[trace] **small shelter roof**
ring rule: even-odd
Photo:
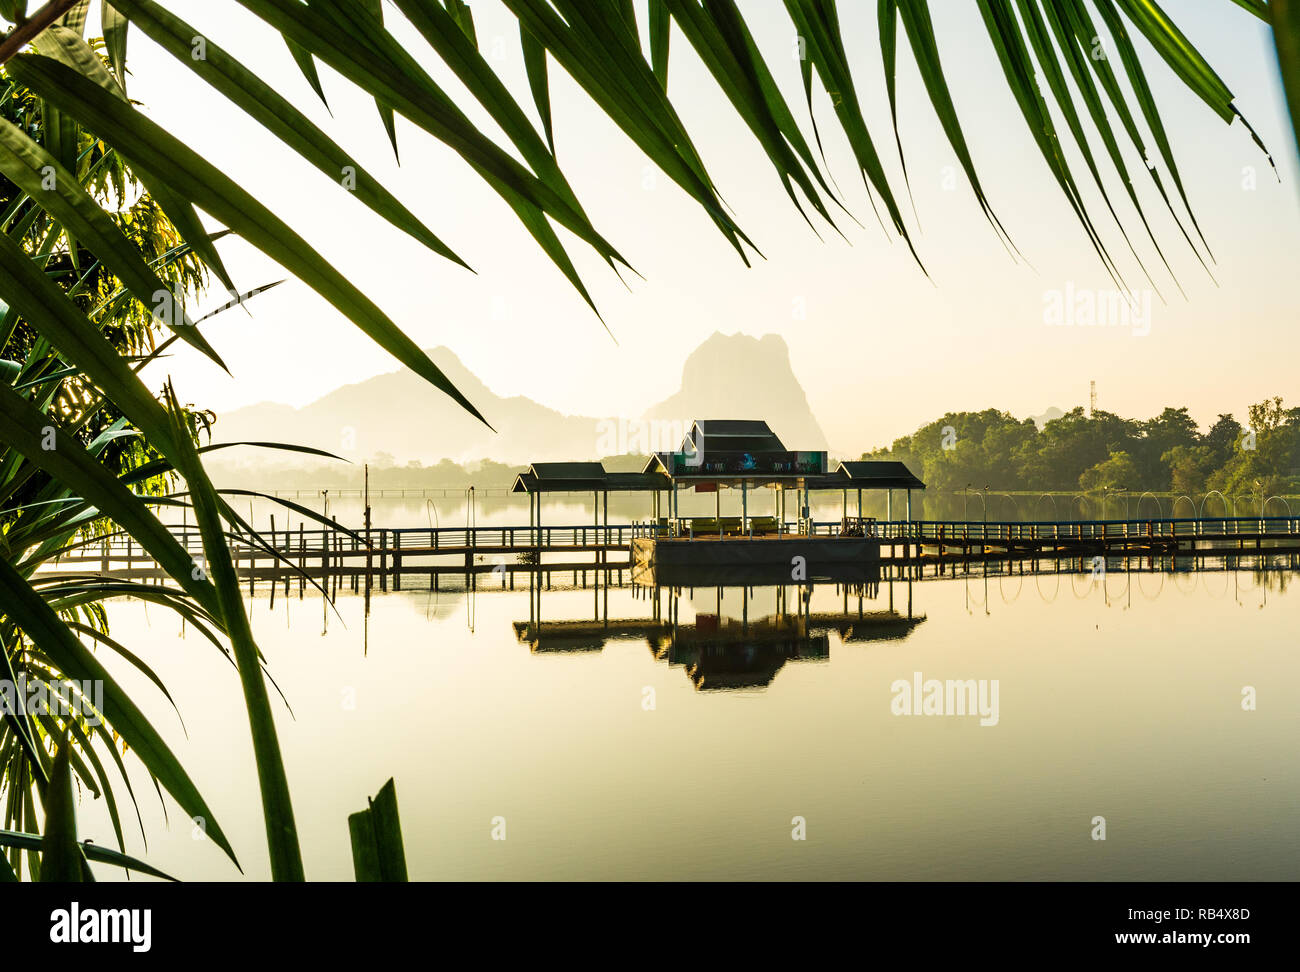
[[[840,462],[837,472],[849,480],[848,488],[903,489],[926,489],[925,484],[909,470],[905,464],[898,461],[861,460]]]
[[[663,473],[606,472],[600,462],[590,463],[535,463],[517,477],[511,491],[515,493],[570,492],[613,492],[666,490],[671,488],[671,481]]]
[[[601,462],[537,462],[530,465],[529,470],[539,481],[558,480],[602,479],[606,473]]]

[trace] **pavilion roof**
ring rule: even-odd
[[[757,420],[713,419],[709,420],[695,420],[682,446],[682,451],[702,450],[706,452],[717,451],[784,452],[786,448],[779,438],[775,435],[765,421]]]
[[[517,476],[511,491],[517,493],[572,492],[612,492],[665,490],[671,488],[671,481],[663,473],[606,472],[601,464],[597,463],[548,463],[534,464],[525,472]],[[581,475],[562,475],[566,470],[552,468],[541,470],[542,475],[538,474],[537,466],[554,467],[584,467],[567,470]]]
[[[904,489],[926,489],[925,484],[909,470],[905,464],[898,461],[861,460],[840,462],[837,472],[849,480],[849,488]]]

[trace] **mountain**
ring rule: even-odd
[[[646,411],[644,418],[664,420],[721,419],[763,419],[789,449],[812,451],[827,449],[826,438],[791,367],[788,348],[783,338],[771,333],[758,338],[740,334],[726,335],[716,332],[689,355],[684,365],[680,391]]]
[[[500,397],[470,373],[450,349],[440,346],[425,353],[497,428],[495,434],[406,368],[341,387],[301,408],[265,402],[220,415],[214,429],[214,442],[274,439],[318,447],[355,461],[433,464],[444,458],[463,463],[486,459],[518,464],[536,460],[583,460],[621,453],[676,448],[685,424],[695,418],[762,418],[793,449],[823,449],[826,441],[790,364],[787,345],[779,336],[753,337],[715,333],[689,355],[684,365],[680,390],[645,413],[643,422],[609,423],[589,417],[566,415],[523,396]],[[650,436],[637,430],[653,425]]]
[[[1042,431],[1043,427],[1049,422],[1059,418],[1067,413],[1054,406],[1047,408],[1046,412],[1042,415],[1032,416],[1033,420],[1036,424],[1039,430]]]

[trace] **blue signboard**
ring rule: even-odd
[[[770,475],[777,476],[825,475],[827,468],[827,453],[823,451],[805,451],[755,452],[738,450],[726,451],[660,453],[659,458],[672,477],[709,476],[731,476],[746,477]]]

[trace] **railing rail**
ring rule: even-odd
[[[228,534],[236,558],[269,557],[268,546],[283,558],[315,560],[327,555],[420,555],[463,552],[479,548],[502,551],[537,549],[627,549],[636,538],[701,537],[736,538],[757,536],[755,524],[761,521],[762,535],[804,535],[876,537],[884,541],[997,543],[1021,540],[1109,541],[1123,539],[1271,538],[1300,535],[1299,515],[1038,521],[933,520],[891,521],[852,517],[836,520],[777,523],[772,517],[725,518],[721,526],[717,518],[665,518],[616,524],[387,528],[371,528],[368,545],[364,529],[307,527],[261,531],[256,537],[240,533]],[[118,532],[85,541],[63,558],[68,561],[148,559],[146,553],[128,534]],[[176,524],[169,529],[190,555],[202,555],[202,538],[196,526]],[[708,522],[712,530],[695,531],[694,521]]]

